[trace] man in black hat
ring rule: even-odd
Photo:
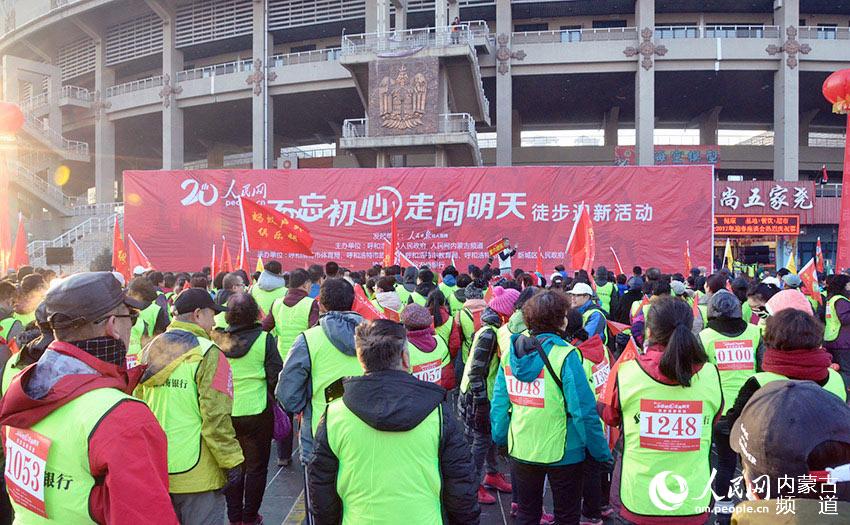
[[[181,293],[174,302],[175,316],[165,332],[153,339],[143,351],[141,361],[148,366],[135,393],[149,405],[160,422],[168,438],[169,489],[173,506],[182,524],[221,523],[225,521],[225,498],[221,490],[230,478],[236,480],[241,474],[238,467],[243,463],[243,455],[231,421],[233,394],[232,374],[227,360],[209,336],[214,328],[214,315],[227,309],[216,304],[204,289],[192,288]]]
[[[0,404],[0,422],[7,459],[25,467],[6,473],[6,484],[18,520],[29,523],[42,517],[66,523],[96,521],[100,523],[177,523],[168,494],[166,436],[149,408],[130,395],[143,369],[128,371],[125,364],[126,347],[138,310],[148,306],[125,296],[120,284],[110,272],[87,272],[70,276],[49,289],[43,303],[45,315],[56,337],[34,365],[21,372],[11,383]]]
[[[850,408],[837,397],[812,381],[777,380],[765,385],[754,394],[733,426],[730,445],[741,457],[748,494],[759,502],[741,502],[735,509],[732,524],[816,523],[820,524],[847,523],[850,512]]]

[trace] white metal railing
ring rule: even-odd
[[[28,97],[21,101],[21,109],[24,111],[31,111],[41,107],[49,105],[50,101],[49,92],[45,92],[38,95],[32,97]]]
[[[23,166],[18,164],[16,177],[18,182],[25,182],[29,188],[36,191],[41,198],[46,200],[67,213],[78,204],[78,199],[67,195],[59,188],[50,184]]]
[[[312,158],[331,157],[336,156],[336,146],[329,146],[331,147],[311,148],[293,147],[281,148],[278,155],[282,157],[290,156],[294,156],[298,158]]]
[[[33,117],[29,114],[25,114],[25,122],[24,127],[29,133],[42,139],[68,154],[80,157],[88,157],[89,153],[89,144],[85,142],[67,139],[59,132],[50,128],[42,121]]]
[[[481,97],[484,120],[488,120],[490,113],[490,104],[484,90],[483,81],[480,71],[480,67],[477,55],[477,53],[472,53],[473,69],[473,73],[478,82],[479,90],[479,96]]]
[[[96,232],[111,232],[113,228],[116,216],[123,220],[123,213],[114,213],[104,216],[95,216],[88,219],[52,240],[40,240],[29,243],[27,248],[29,256],[31,260],[44,257],[45,253],[45,248],[54,247],[65,247],[72,246],[76,241],[80,240],[86,235]]]
[[[703,29],[698,26],[682,25],[675,26],[656,26],[654,32],[655,39],[675,39],[696,38],[700,38]]]
[[[223,167],[251,166],[253,162],[253,152],[243,152],[225,156],[223,160]]]
[[[272,67],[278,67],[308,63],[338,61],[341,54],[341,47],[333,47],[335,48],[320,49],[314,50],[273,55],[269,59],[269,65]]]
[[[343,121],[342,138],[362,138],[368,136],[368,118],[364,118],[360,119],[347,119]]]
[[[763,25],[714,25],[703,28],[703,38],[710,38],[752,39],[771,38],[780,38],[780,27],[775,25],[771,26]]]
[[[482,20],[476,20],[472,21],[464,22],[464,24],[468,25],[474,39],[475,38],[482,38],[480,37],[488,38],[490,34],[489,26],[486,21]]]
[[[620,28],[589,28],[523,32],[512,32],[512,44],[536,44],[582,42],[591,41],[630,41],[638,39],[638,30],[634,27],[624,27]]]
[[[181,71],[177,73],[177,81],[180,82],[236,73],[243,72],[249,72],[253,70],[253,59],[240,60],[217,64]]]
[[[107,98],[156,87],[162,86],[163,78],[162,74],[150,77],[123,83],[107,88],[106,93]]]
[[[75,204],[70,210],[72,216],[92,216],[113,215],[119,212],[123,212],[123,202],[110,202],[106,203],[82,204]]]
[[[850,40],[850,28],[846,27],[835,27],[813,26],[803,26],[799,28],[799,39],[805,39],[828,40]]]
[[[93,97],[93,93],[86,88],[80,87],[78,86],[64,85],[60,93],[60,97],[73,99],[83,101],[90,102]]]
[[[391,31],[379,33],[368,33],[342,36],[342,56],[354,55],[364,53],[387,53],[413,51],[426,47],[446,47],[456,45],[462,45],[473,46],[473,35],[468,24],[462,24],[453,26],[420,28],[400,31]]]
[[[440,114],[438,120],[438,133],[469,133],[476,137],[475,125],[475,121],[469,113],[448,113],[446,114]],[[363,118],[359,119],[346,119],[343,124],[343,138],[363,138],[369,136],[368,125],[368,118]]]
[[[825,184],[816,184],[815,191],[815,195],[818,197],[841,197],[842,193],[842,183],[829,183]]]

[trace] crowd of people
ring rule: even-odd
[[[513,523],[597,525],[612,519],[635,524],[699,524],[711,519],[741,523],[846,523],[850,516],[850,274],[825,276],[820,297],[788,270],[752,277],[694,269],[683,275],[636,267],[628,277],[601,267],[569,273],[560,265],[549,275],[512,268],[509,244],[495,265],[434,268],[375,265],[359,272],[332,262],[286,271],[278,261],[268,261],[261,272],[175,273],[136,267],[130,280],[115,272],[85,272],[59,278],[51,271],[24,267],[0,282],[0,408],[5,466],[3,523],[107,523],[262,524],[261,510],[272,451],[278,467],[302,464],[308,521],[315,524],[479,523],[481,506],[495,504],[499,493],[510,494]]]

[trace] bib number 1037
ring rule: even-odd
[[[50,439],[34,431],[7,426],[3,428],[5,440],[4,448],[6,464],[4,474],[9,495],[13,501],[22,507],[42,516],[47,517],[45,504],[44,483],[46,464],[51,443]]]
[[[703,428],[702,401],[663,401],[642,399],[640,414],[640,447],[649,449],[673,452],[695,451],[700,449],[700,444]]]

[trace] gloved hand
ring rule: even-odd
[[[225,471],[226,483],[222,490],[225,494],[226,493],[238,485],[243,475],[242,468],[242,464],[232,468]]]
[[[623,352],[629,341],[630,335],[622,332],[616,335],[615,342],[615,346],[616,352],[618,356]]]
[[[479,404],[475,405],[474,410],[475,410],[474,417],[474,429],[479,432],[490,432],[490,402],[484,402]]]

